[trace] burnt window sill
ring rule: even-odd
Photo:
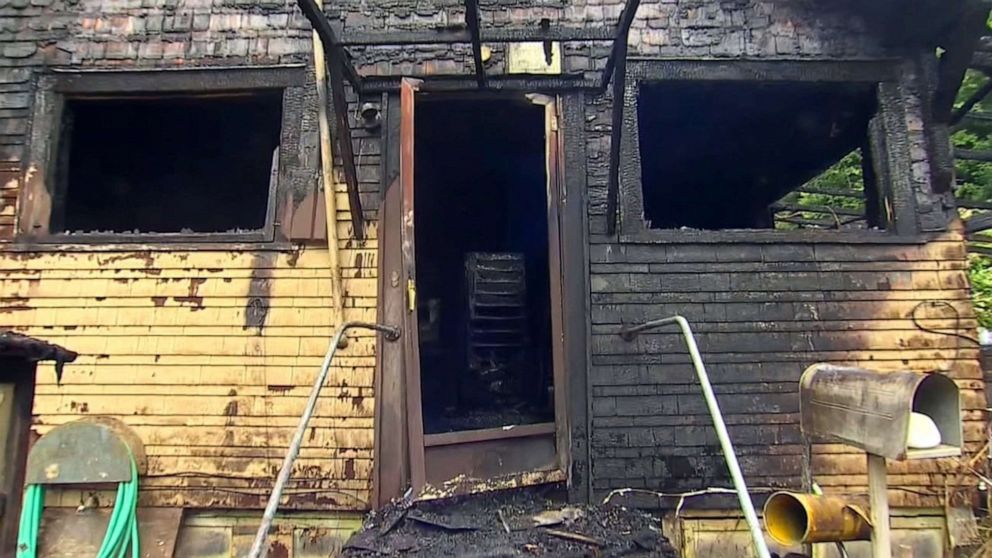
[[[298,244],[274,239],[271,231],[254,231],[256,232],[235,233],[119,234],[56,234],[41,236],[20,236],[13,243],[0,247],[0,251],[17,252],[61,252],[65,251],[86,252],[111,252],[125,250],[135,250],[165,252],[179,251],[291,251],[298,249]]]
[[[876,230],[797,230],[791,231],[760,229],[705,230],[654,229],[646,229],[636,232],[619,234],[620,244],[706,244],[710,243],[769,244],[908,244],[923,244],[929,241],[933,235],[927,234],[899,235],[890,231]]]

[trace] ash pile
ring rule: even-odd
[[[388,556],[478,558],[508,558],[541,556],[569,558],[649,557],[679,558],[678,554],[661,532],[659,519],[642,512],[617,506],[575,506],[567,504],[561,494],[535,489],[519,489],[422,502],[398,501],[370,515],[362,529],[346,542],[342,556],[348,557],[373,557]]]

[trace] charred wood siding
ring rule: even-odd
[[[153,475],[143,484],[142,503],[235,509],[260,507],[331,330],[326,256],[319,248],[225,247],[215,250],[158,247],[154,252],[89,248],[61,251],[0,249],[0,323],[67,345],[83,354],[58,389],[43,368],[36,410],[39,431],[85,415],[110,414],[136,427],[148,445]],[[861,248],[831,247],[853,255],[825,260],[819,246],[791,246],[810,269],[777,268],[765,246],[621,246],[602,235],[610,105],[606,96],[594,99],[583,119],[569,120],[566,135],[587,134],[591,241],[591,336],[595,486],[687,486],[690,467],[715,478],[718,462],[688,370],[667,336],[646,337],[647,346],[622,347],[612,334],[619,326],[661,311],[679,311],[700,324],[704,349],[746,455],[744,461],[750,474],[794,467],[796,443],[793,386],[804,361],[821,355],[802,348],[808,340],[820,351],[837,338],[835,357],[870,359],[875,346],[846,331],[800,331],[819,320],[786,315],[808,303],[837,327],[850,318],[908,333],[904,305],[884,320],[875,310],[893,292],[910,296],[904,286],[889,290],[871,287],[872,274],[882,274],[899,286],[908,278],[961,274],[957,268],[862,269]],[[0,2],[0,162],[0,242],[12,235],[17,178],[39,170],[22,168],[36,75],[49,69],[160,69],[309,63],[312,31],[292,2],[94,0],[84,3],[59,0]],[[630,55],[672,58],[861,58],[891,55],[874,30],[848,11],[784,2],[675,2],[643,1],[630,34]],[[359,338],[343,354],[294,477],[300,481],[288,507],[358,509],[367,501],[372,441],[373,338]],[[461,3],[345,0],[327,9],[341,33],[438,29],[465,18]],[[604,28],[615,24],[623,3],[504,0],[482,12],[482,26],[532,25],[547,17],[554,25]],[[365,74],[460,74],[471,68],[471,47],[354,48],[357,66]],[[303,147],[291,197],[297,212],[278,217],[293,240],[321,239],[322,202],[316,196],[317,147],[315,102],[308,98],[301,119]],[[348,318],[371,320],[375,310],[376,231],[363,246],[349,238],[346,197],[339,187],[338,211]],[[367,220],[375,221],[379,160],[390,153],[356,127],[354,145]],[[946,245],[886,247],[882,264],[901,267],[907,260],[936,267],[961,258],[959,242],[951,237]],[[610,45],[564,45],[564,70],[598,78]],[[792,278],[761,286],[773,274],[816,273],[840,284],[855,269],[865,284],[830,290],[786,290]],[[922,363],[947,354],[931,350],[886,351]],[[507,66],[503,45],[496,45],[486,73],[502,74]],[[838,468],[859,465],[842,454],[824,454]],[[771,329],[739,331],[747,321],[769,324]],[[964,289],[956,286],[946,298],[964,304]],[[941,203],[921,190],[917,196],[939,209]],[[349,112],[353,127],[358,100],[352,96]],[[66,494],[63,504],[75,508],[79,499]],[[584,431],[574,447],[583,451]],[[966,362],[958,372],[970,379]],[[724,260],[740,252],[744,260]],[[892,337],[882,347],[899,345]]]
[[[814,242],[779,233],[713,232],[710,242],[686,242],[669,235],[656,242],[622,242],[606,233],[605,211],[611,99],[609,95],[589,99],[586,112],[590,295],[591,482],[594,499],[613,489],[631,487],[674,493],[731,483],[685,348],[674,331],[657,331],[625,344],[617,334],[621,327],[679,313],[692,322],[747,479],[753,488],[799,487],[803,479],[804,447],[798,425],[798,380],[805,367],[815,362],[849,363],[877,369],[948,370],[962,388],[968,451],[977,452],[984,438],[982,377],[975,345],[960,338],[921,331],[911,320],[914,313],[927,328],[973,334],[976,324],[969,301],[963,238],[956,231],[922,236],[830,240],[827,232]],[[922,230],[945,230],[949,217],[931,186],[921,108],[925,87],[911,75],[900,86],[909,144],[891,147],[905,150],[911,160],[911,174],[898,182],[916,195],[916,220]],[[958,477],[953,461],[890,465],[894,505],[941,505],[945,481]],[[867,490],[863,456],[837,445],[816,445],[810,460],[814,478],[828,489],[862,494]],[[938,311],[921,304],[931,299],[951,304]],[[650,498],[639,502],[656,506],[659,500]],[[677,498],[661,502],[674,507]]]
[[[0,243],[13,239],[15,229],[17,201],[20,184],[20,169],[18,165],[8,162],[0,162]]]
[[[142,505],[252,509],[263,505],[332,335],[330,279],[325,249],[280,251],[72,251],[45,253],[0,252],[0,320],[4,326],[77,349],[81,357],[67,367],[60,387],[48,364],[39,365],[34,427],[41,435],[56,425],[88,416],[113,416],[130,425],[145,443],[149,458],[149,477],[143,480]],[[287,509],[364,510],[369,500],[372,444],[374,337],[358,332],[336,360],[294,473]],[[375,321],[376,272],[375,227],[370,228],[369,246],[341,249],[347,320]],[[77,505],[78,493],[61,492],[62,504]]]
[[[748,480],[755,487],[798,486],[802,479],[803,450],[798,425],[797,380],[806,366],[815,362],[851,363],[883,370],[905,367],[922,370],[948,369],[961,385],[967,414],[966,437],[973,452],[984,436],[980,410],[984,404],[976,347],[962,339],[922,332],[910,320],[913,311],[926,327],[945,330],[973,330],[976,325],[970,310],[964,272],[964,251],[959,238],[953,237],[919,246],[753,245],[721,246],[687,245],[662,246],[595,244],[591,247],[592,364],[589,377],[593,395],[592,473],[596,492],[631,487],[678,491],[728,485],[729,480],[704,403],[681,339],[672,332],[654,332],[625,344],[616,334],[620,327],[674,314],[684,315],[693,325]],[[863,458],[834,446],[816,447],[812,467],[818,481],[827,486],[864,487]],[[893,467],[893,484],[936,489],[942,481],[922,474],[933,472],[934,464]],[[928,299],[952,303],[961,319],[945,309],[938,313],[917,306]]]

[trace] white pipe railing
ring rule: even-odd
[[[260,558],[263,554],[263,548],[276,514],[283,491],[291,475],[294,462],[298,456],[308,424],[314,412],[320,393],[329,373],[331,362],[347,330],[354,328],[375,330],[383,333],[387,340],[394,341],[400,338],[400,330],[396,327],[360,322],[346,322],[338,329],[327,350],[319,373],[316,378],[304,411],[287,452],[264,511],[262,520],[249,553],[249,558]]]
[[[754,506],[752,502],[721,412],[689,323],[684,317],[676,315],[668,318],[650,321],[640,325],[621,330],[620,335],[625,341],[633,341],[640,332],[672,324],[678,324],[685,341],[709,411],[741,506],[753,540],[753,544],[759,558],[770,558],[770,553],[764,538]]]

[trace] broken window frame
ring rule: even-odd
[[[628,63],[628,79],[624,90],[621,146],[621,164],[619,170],[619,241],[630,243],[785,242],[906,242],[906,237],[918,234],[915,197],[912,189],[912,164],[909,151],[909,133],[906,123],[906,100],[903,95],[907,85],[901,81],[908,73],[899,62],[891,60],[809,61],[677,61],[631,58]],[[880,204],[889,206],[890,214],[884,230],[792,230],[758,229],[692,230],[649,228],[644,216],[644,200],[642,188],[640,141],[638,126],[638,90],[643,82],[686,81],[707,81],[863,82],[877,84],[878,111],[868,130],[867,139],[875,165]]]
[[[293,191],[302,189],[299,169],[304,159],[301,129],[308,70],[302,65],[276,67],[161,70],[87,71],[55,71],[39,76],[36,80],[30,137],[25,156],[25,173],[18,208],[17,242],[45,244],[115,244],[231,243],[270,243],[285,240],[285,233],[279,228],[279,221],[292,197]],[[269,185],[264,225],[259,229],[235,232],[182,232],[178,233],[132,232],[50,232],[55,200],[59,194],[58,163],[65,146],[59,146],[67,101],[99,97],[110,99],[133,95],[193,95],[223,92],[257,92],[282,90],[282,113],[277,167],[274,181]]]

